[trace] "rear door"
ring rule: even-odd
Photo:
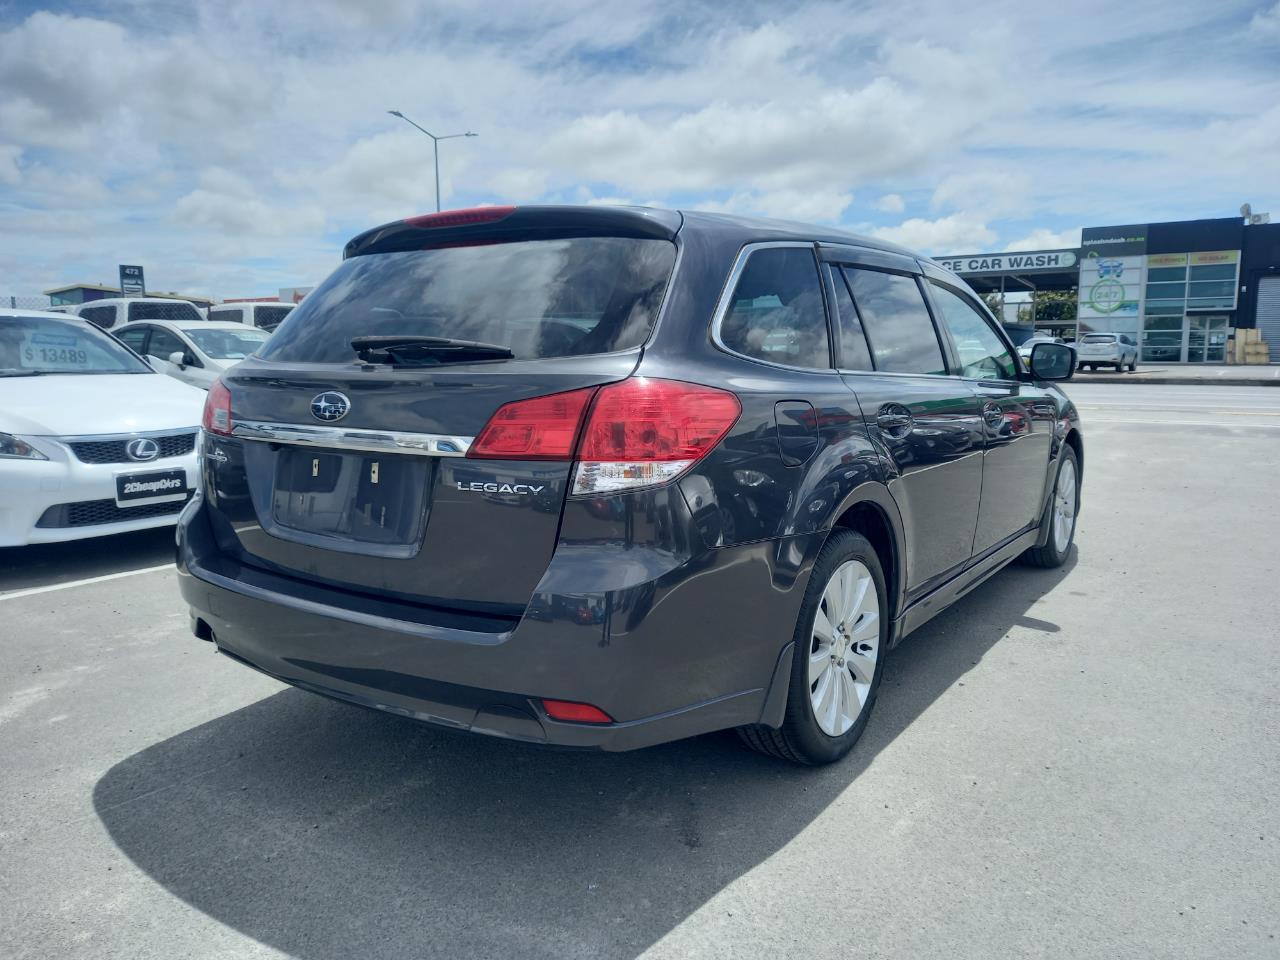
[[[299,306],[263,349],[223,376],[230,393],[234,435],[210,438],[205,459],[210,510],[222,549],[243,563],[345,589],[453,608],[516,614],[525,607],[553,552],[572,464],[523,455],[518,459],[477,459],[462,456],[503,405],[569,392],[502,421],[510,439],[584,406],[593,387],[628,377],[661,305],[675,263],[674,231],[543,238],[549,226],[535,215],[511,218],[533,226],[503,235],[402,226],[351,256]],[[428,346],[369,351],[359,360],[352,339],[367,336],[449,338],[508,347],[513,359],[453,358]]]
[[[966,382],[950,373],[941,340],[929,312],[914,261],[888,253],[824,248],[835,282],[842,372],[860,402],[873,442],[877,442],[888,469],[888,486],[900,510],[906,539],[905,559],[908,597],[913,600],[964,566],[970,559],[979,506],[982,478],[982,424],[977,396]]]
[[[971,295],[952,285],[930,279],[928,287],[937,316],[951,339],[962,374],[981,402],[984,445],[981,499],[973,546],[976,555],[1023,531],[1038,519],[1049,460],[1053,428],[1056,421],[1056,406],[1045,388],[1022,382],[1012,347],[1000,334],[993,319],[984,313]]]

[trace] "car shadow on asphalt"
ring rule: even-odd
[[[67,542],[0,548],[0,593],[17,590],[47,586],[71,581],[173,563],[175,552],[173,526]]]
[[[289,689],[147,748],[109,769],[94,789],[95,810],[112,839],[133,862],[174,896],[250,938],[305,960],[442,956],[632,958],[641,953],[738,877],[781,850],[855,780],[902,731],[969,671],[1014,626],[1052,634],[1057,626],[1026,616],[1033,603],[1065,579],[1077,560],[1075,551],[1065,567],[1052,571],[1011,567],[929,623],[889,655],[877,708],[858,747],[844,762],[816,770],[796,767],[749,752],[730,734],[707,736],[627,754],[560,752],[500,740],[449,733],[391,715],[366,711]]]

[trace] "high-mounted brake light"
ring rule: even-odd
[[[549,717],[559,721],[586,723],[613,723],[612,718],[599,708],[589,704],[545,699],[541,701]]]
[[[488,206],[447,211],[405,218],[404,223],[418,228],[442,228],[494,222],[503,219],[513,213],[517,207],[511,206]]]
[[[633,378],[601,388],[593,403],[582,435],[572,493],[579,495],[606,493],[665,483],[678,476],[713,449],[728,432],[742,412],[736,395],[716,388],[677,381],[643,378]]]
[[[475,458],[522,460],[568,460],[572,458],[584,411],[596,388],[587,388],[503,404],[491,418],[468,451],[467,456]]]
[[[217,379],[207,393],[202,419],[202,426],[206,432],[230,436],[233,426],[230,392],[222,380]]]

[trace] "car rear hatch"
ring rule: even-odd
[[[570,458],[519,446],[528,431],[545,428],[571,449],[592,388],[630,376],[663,301],[674,267],[678,214],[575,208],[483,208],[407,220],[368,231],[348,244],[344,263],[291,313],[259,355],[237,366],[211,393],[206,415],[205,496],[220,550],[246,565],[347,591],[488,614],[517,616],[527,604],[555,548],[561,512],[570,481]],[[505,433],[484,432],[501,408]],[[541,404],[511,405],[555,394],[568,394]],[[555,424],[571,423],[568,437],[554,435]]]
[[[1079,355],[1105,355],[1109,356],[1115,353],[1117,349],[1117,339],[1115,335],[1105,334],[1095,334],[1082,337],[1079,344]]]

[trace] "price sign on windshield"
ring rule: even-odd
[[[81,337],[73,333],[30,332],[24,339],[20,351],[23,367],[27,369],[74,371],[92,368],[92,357]]]

